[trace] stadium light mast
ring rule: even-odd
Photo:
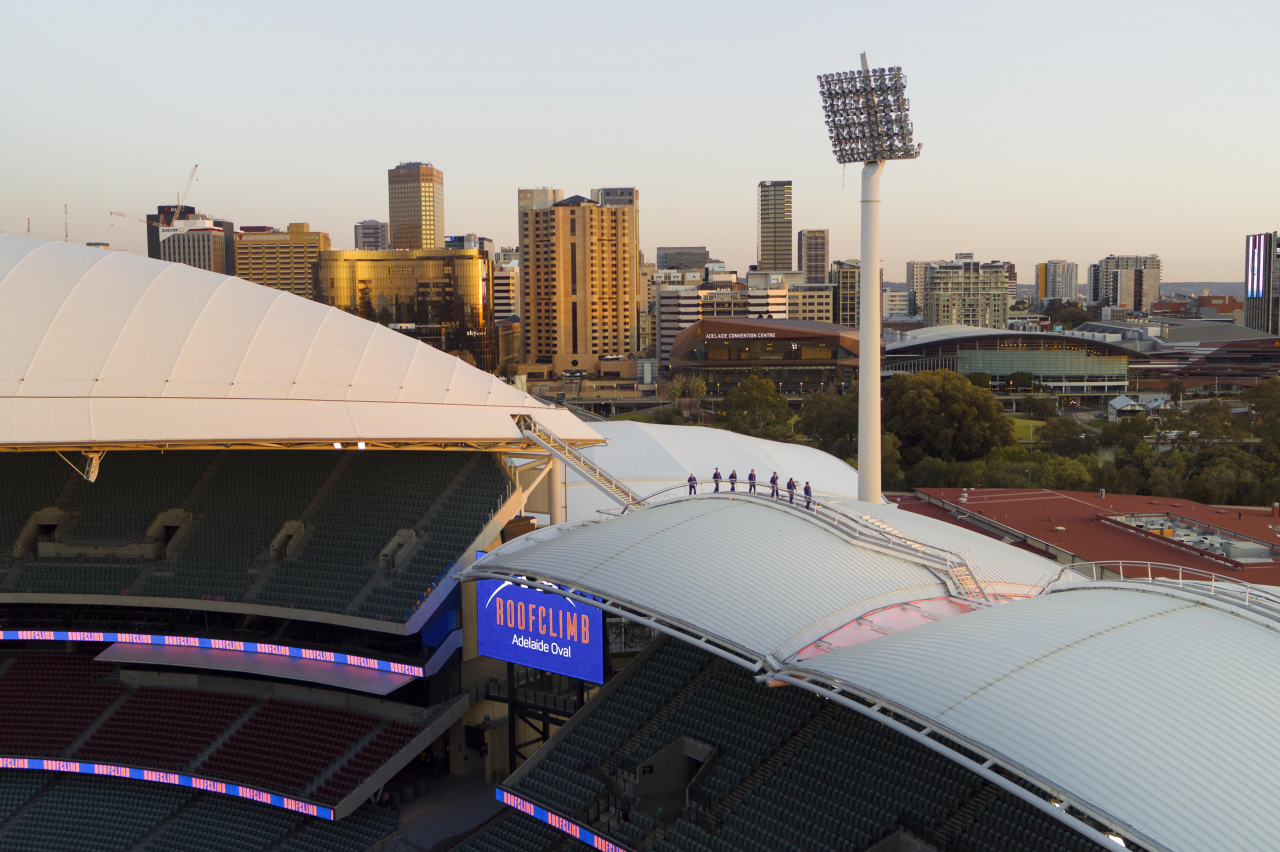
[[[906,79],[900,67],[869,69],[865,52],[861,54],[861,70],[819,75],[818,80],[833,151],[840,164],[863,162],[861,201],[859,364],[858,498],[864,502],[881,503],[881,321],[879,267],[879,184],[886,160],[918,158],[922,145],[913,142],[905,93]]]

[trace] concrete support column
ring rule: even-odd
[[[551,469],[547,475],[549,480],[548,486],[550,497],[550,524],[555,525],[563,523],[567,520],[567,514],[565,502],[565,477],[566,473],[564,463],[558,458],[552,457],[550,461]]]

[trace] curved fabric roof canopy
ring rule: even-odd
[[[0,235],[0,434],[0,446],[81,447],[118,445],[295,444],[360,441],[390,444],[525,444],[511,415],[530,414],[568,441],[599,443],[599,436],[571,413],[548,406],[448,354],[341,310],[231,277],[122,252]]]
[[[644,497],[666,488],[684,486],[691,472],[701,479],[710,479],[717,465],[726,479],[735,468],[740,479],[739,490],[745,491],[747,474],[754,467],[760,489],[767,489],[770,475],[777,470],[782,484],[793,475],[801,485],[810,480],[818,498],[848,502],[857,498],[857,471],[839,459],[811,447],[756,438],[724,430],[703,427],[647,424],[629,421],[590,424],[608,443],[583,450],[585,455]],[[597,510],[617,510],[615,505],[576,471],[568,471],[568,520],[597,518]]]
[[[1280,636],[1274,623],[1181,591],[1084,586],[973,613],[831,652],[805,664],[806,669],[915,714],[1046,781],[1074,801],[1169,850],[1271,849],[1280,835],[1280,815],[1272,805],[1280,790]]]
[[[616,518],[563,525],[523,536],[497,549],[461,575],[469,579],[497,569],[574,588],[644,611],[659,619],[690,626],[748,659],[789,659],[819,639],[873,611],[904,603],[948,597],[948,587],[939,575],[910,559],[859,546],[816,518],[780,503],[720,495],[675,500],[632,511]],[[968,535],[969,562],[984,582],[997,580],[1026,594],[1057,574],[1051,562],[989,538],[916,515],[914,520],[944,528],[952,547]],[[878,511],[894,521],[906,512],[852,503],[847,507]]]

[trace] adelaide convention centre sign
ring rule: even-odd
[[[594,607],[567,599],[553,592],[544,592],[495,579],[478,581],[477,587],[479,652],[485,656],[597,683],[603,683],[603,653],[606,640],[602,612]]]

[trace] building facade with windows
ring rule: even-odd
[[[658,356],[662,367],[668,366],[672,346],[681,332],[704,318],[785,319],[788,314],[788,292],[786,288],[751,287],[737,284],[720,286],[714,288],[693,286],[669,286],[658,292],[657,312],[658,324]]]
[[[1152,302],[1159,301],[1162,278],[1162,261],[1157,254],[1147,256],[1125,255],[1111,255],[1088,267],[1088,299],[1094,305],[1123,307],[1133,311],[1145,311]],[[1122,275],[1125,271],[1132,274]]]
[[[656,251],[656,265],[658,269],[673,270],[702,270],[711,259],[708,250],[705,246],[689,246],[681,247],[659,246]]]
[[[442,171],[433,167],[431,163],[407,162],[388,170],[390,244],[392,249],[426,250],[443,249],[445,236],[444,180]]]
[[[236,276],[275,289],[285,290],[307,298],[313,298],[313,265],[318,262],[320,253],[332,249],[328,233],[311,231],[308,223],[290,223],[284,231],[266,226],[247,226],[235,234],[236,260]]]
[[[372,219],[368,219],[354,224],[354,250],[384,251],[390,249],[390,229],[388,223]]]
[[[797,269],[805,274],[804,284],[828,284],[829,230],[800,230],[797,237]]]
[[[233,249],[228,257],[226,227],[235,227],[228,222],[201,218],[175,220],[171,225],[159,227],[159,259],[171,262],[180,263],[220,274],[233,275],[235,271],[235,255]]]
[[[795,320],[807,320],[832,323],[835,309],[834,298],[835,285],[827,283],[815,284],[804,283],[788,287],[787,296],[788,303],[787,318]]]
[[[1041,301],[1057,300],[1070,301],[1078,299],[1077,264],[1063,260],[1050,260],[1036,265],[1036,298]]]
[[[1270,232],[1246,236],[1245,281],[1245,324],[1248,328],[1270,334],[1280,334],[1280,233]]]
[[[795,270],[792,253],[793,226],[792,209],[792,181],[761,181],[758,185],[758,236],[757,267],[761,272]]]
[[[1009,280],[1012,264],[1003,261],[977,262],[972,253],[958,253],[954,261],[940,264],[930,264],[927,273],[923,309],[923,322],[927,326],[960,325],[1004,329],[1007,325],[1009,300]]]
[[[570,369],[596,373],[601,357],[631,357],[640,351],[639,328],[640,302],[638,192],[629,187],[593,191],[602,202],[576,195],[542,207],[527,205],[521,196],[520,225],[523,353],[522,364],[548,365],[557,373]]]
[[[833,261],[830,273],[830,280],[833,286],[833,322],[853,328],[860,327],[860,259]],[[882,267],[879,271],[879,284],[883,289],[884,272]]]

